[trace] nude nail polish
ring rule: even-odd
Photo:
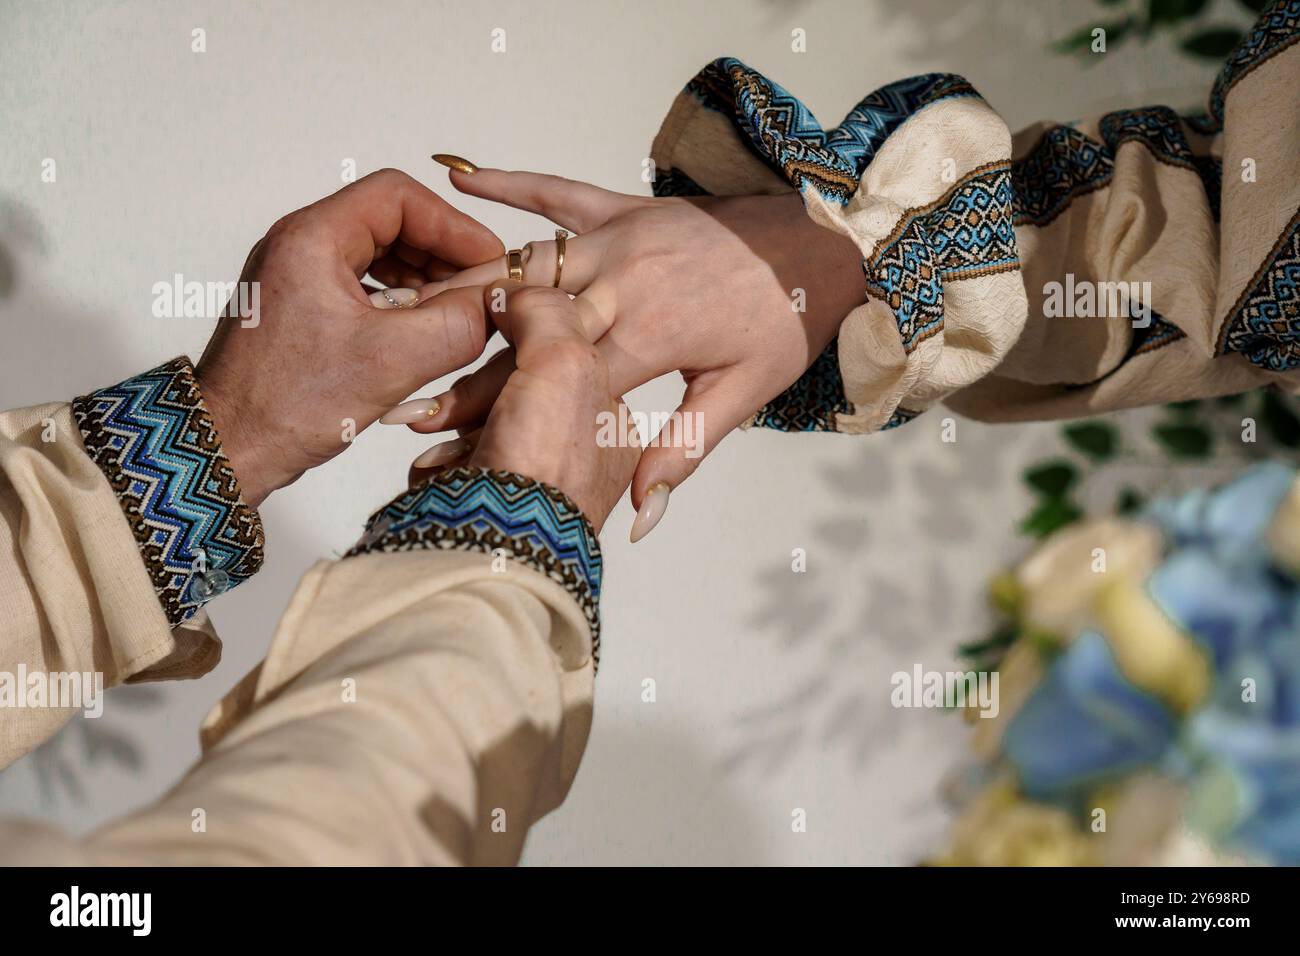
[[[471,162],[454,154],[438,153],[431,156],[432,159],[440,164],[463,173],[470,174],[477,172],[477,167]]]
[[[418,469],[426,469],[445,465],[466,455],[473,449],[471,443],[462,437],[433,446],[413,461],[412,467]]]
[[[661,481],[652,486],[645,495],[640,509],[632,525],[629,537],[631,543],[636,543],[647,535],[659,522],[667,510],[671,489],[667,483]]]
[[[410,424],[431,419],[441,410],[441,404],[436,398],[410,400],[402,403],[392,409],[380,419],[380,423],[385,425]]]
[[[399,309],[408,308],[416,304],[420,298],[417,290],[406,288],[389,288],[374,292],[369,295],[370,302],[377,308],[384,309]]]

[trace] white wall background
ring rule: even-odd
[[[152,284],[169,278],[234,279],[251,244],[276,217],[339,187],[342,161],[354,157],[361,173],[392,165],[450,193],[429,153],[450,150],[487,165],[551,171],[638,193],[642,158],[673,95],[700,66],[718,55],[736,55],[801,96],[829,128],[869,89],[908,74],[941,69],[966,75],[1013,127],[1044,117],[1066,119],[1124,105],[1199,103],[1213,73],[1158,46],[1113,51],[1088,70],[1046,47],[1096,13],[1088,3],[933,0],[664,0],[660,2],[167,2],[2,2],[0,19],[0,406],[71,397],[185,352],[198,357],[212,324],[151,318]],[[989,571],[1021,553],[1012,525],[1029,503],[1017,480],[1021,464],[1051,444],[1051,426],[960,426],[957,444],[942,444],[937,415],[873,438],[755,432],[732,436],[674,500],[663,525],[636,548],[625,543],[632,509],[624,503],[607,524],[604,656],[591,743],[568,804],[534,830],[526,863],[907,863],[936,846],[945,829],[940,780],[963,753],[962,724],[943,714],[889,708],[889,674],[916,663],[947,669],[955,645],[985,628],[982,588]],[[346,455],[275,496],[265,507],[269,562],[259,577],[209,608],[225,642],[224,661],[202,681],[118,690],[100,721],[77,721],[46,747],[0,775],[0,812],[36,814],[79,831],[157,797],[198,755],[196,726],[209,706],[260,659],[300,572],[353,542],[365,515],[399,488],[408,463],[428,442],[401,429],[372,429]],[[463,197],[454,199],[513,245],[549,232],[539,219]],[[681,385],[663,380],[635,393],[633,407],[671,410]],[[789,572],[793,547],[808,549],[808,573]],[[490,52],[490,31],[507,30],[507,53]],[[791,52],[790,30],[807,30],[808,52]],[[790,832],[794,807],[808,812],[808,832]],[[641,703],[643,678],[656,679],[658,702]],[[206,29],[207,52],[190,52],[193,28]],[[57,183],[40,180],[45,157],[57,160]]]

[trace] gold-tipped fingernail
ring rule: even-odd
[[[415,399],[400,404],[392,409],[380,419],[380,423],[385,425],[400,424],[411,424],[431,419],[438,414],[441,408],[440,402],[435,399]]]
[[[654,484],[645,494],[641,508],[631,527],[629,538],[631,543],[636,543],[647,535],[660,521],[668,506],[671,489],[666,482],[661,481]]]
[[[438,153],[431,156],[434,161],[449,168],[468,174],[473,174],[479,169],[471,162],[461,157],[452,154]]]

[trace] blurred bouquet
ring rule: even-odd
[[[1049,536],[1019,568],[994,580],[991,595],[1005,622],[990,639],[965,648],[977,668],[1000,671],[1001,700],[997,718],[972,720],[977,764],[963,779],[961,807],[948,851],[935,862],[962,865],[1145,865],[1219,862],[1300,863],[1300,484],[1289,466],[1257,465],[1225,487],[1152,503],[1134,520],[1112,519],[1071,524]]]

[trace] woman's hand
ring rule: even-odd
[[[560,288],[575,295],[586,334],[607,362],[613,393],[622,394],[665,373],[680,371],[688,383],[679,413],[643,454],[632,485],[633,504],[645,512],[645,494],[654,487],[666,492],[680,485],[724,436],[795,381],[834,337],[845,315],[865,299],[860,252],[851,241],[816,224],[805,214],[799,195],[691,199],[634,197],[547,175],[480,169],[472,173],[452,171],[452,183],[461,191],[540,214],[579,235],[568,240]],[[513,354],[505,352],[437,398],[437,413],[427,414],[432,403],[415,403],[384,418],[423,432],[474,428],[487,414],[512,367]],[[502,258],[421,289],[422,298],[464,285],[482,284],[507,273]],[[533,242],[524,277],[527,284],[551,285],[556,267],[555,242]]]
[[[465,464],[514,472],[551,485],[570,496],[598,532],[630,482],[639,455],[639,439],[633,426],[620,429],[618,423],[628,424],[627,414],[619,415],[620,401],[611,389],[607,362],[586,335],[580,311],[583,307],[555,288],[525,287],[503,279],[485,290],[485,302],[505,338],[513,344],[514,367],[497,396],[483,427],[456,440],[439,445],[416,461],[411,477],[412,485],[437,469]]]

